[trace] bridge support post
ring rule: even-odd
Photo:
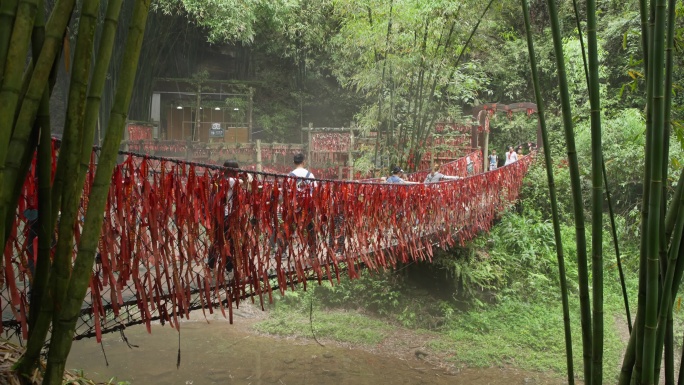
[[[471,147],[473,151],[479,147],[478,142],[478,129],[477,125],[473,125],[471,128]]]
[[[354,133],[353,128],[354,127],[350,128],[350,139],[348,153],[348,162],[349,172],[348,179],[353,181],[354,177],[354,169],[353,171],[354,165],[353,155],[354,143]]]
[[[256,169],[258,172],[262,172],[263,168],[262,161],[261,144],[261,140],[257,138],[256,143]]]
[[[542,143],[542,134],[541,125],[538,117],[537,123],[538,121],[537,128],[537,132],[536,147],[537,149],[541,147]]]
[[[488,161],[488,151],[489,133],[487,121],[488,119],[488,114],[486,110],[481,110],[478,114],[478,123],[481,128],[482,126],[483,136],[482,153],[483,171],[488,171],[489,162]]]
[[[312,164],[311,154],[312,142],[311,132],[313,127],[313,123],[310,122],[308,128],[308,136],[307,134],[308,139],[306,153],[306,158],[309,166],[313,165]]]
[[[488,166],[489,166],[488,157],[488,149],[489,133],[490,132],[486,131],[483,134],[483,144],[482,148],[483,154],[482,158],[483,164],[483,171],[489,171]]]

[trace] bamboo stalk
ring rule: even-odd
[[[85,110],[88,82],[90,78],[92,55],[99,8],[99,0],[83,1],[81,6],[77,45],[74,54],[73,60],[66,118],[63,137],[67,141],[76,144],[72,150],[60,153],[58,165],[64,168],[64,174],[70,177],[62,187],[62,197],[58,230],[58,240],[54,257],[50,284],[53,291],[53,300],[54,304],[53,323],[56,322],[67,289],[71,271],[71,262],[73,258],[74,238],[74,230],[79,210],[79,203],[82,195],[83,183],[77,183],[86,179],[78,174],[78,163],[80,156],[79,150],[84,134],[83,122]]]
[[[26,95],[32,95],[22,104],[21,118],[31,120],[29,115],[35,115],[38,107],[34,101],[41,85],[45,87],[46,83],[52,83],[55,73],[53,64],[62,42],[62,38],[73,9],[75,1],[71,0],[60,0],[56,4],[46,27],[46,38],[32,78]],[[45,340],[44,338],[50,326],[49,317],[50,311],[48,307],[52,306],[51,298],[46,298],[41,304],[38,318],[35,322],[31,338],[27,343],[27,349],[25,355],[20,362],[18,371],[24,370],[25,366],[32,366],[37,360]],[[55,217],[50,215],[52,223],[48,228],[53,229]],[[46,318],[48,322],[41,322],[40,318]],[[25,150],[24,156],[29,155]],[[35,338],[36,335],[41,337]]]
[[[664,101],[665,115],[665,129],[668,133],[671,125],[672,90],[673,84],[673,65],[674,45],[676,0],[668,0],[668,15],[667,36],[665,52],[666,57]],[[684,189],[684,173],[681,173],[671,207],[668,210],[665,221],[665,233],[667,242],[669,242],[674,226],[675,215],[679,210],[678,206],[680,201],[679,197]]]
[[[382,103],[384,86],[385,78],[385,71],[386,59],[384,63],[383,61],[383,66],[381,82],[381,87],[380,91],[378,95],[378,115],[377,120],[378,124],[376,136],[376,140],[374,152],[374,168],[377,163],[378,148],[380,147],[381,130],[380,129],[382,109]],[[389,46],[389,40],[391,29],[391,18],[393,7],[393,0],[391,0],[390,5],[390,19],[388,23],[388,30],[386,40],[386,45]],[[369,25],[373,26],[372,10],[369,6],[368,11]],[[379,60],[379,56],[377,52],[374,47],[374,55],[376,63]]]
[[[10,41],[18,4],[18,0],[3,0],[0,4],[0,85],[2,84],[4,77],[4,72]]]
[[[665,338],[665,385],[674,384],[674,334],[673,325],[672,304],[669,311],[668,310],[668,315]],[[657,373],[661,372],[658,369],[656,372]]]
[[[4,67],[4,71],[0,73],[1,84],[0,91],[0,138],[0,244],[3,248],[5,244],[6,223],[4,218],[11,212],[9,198],[14,187],[6,182],[12,178],[6,176],[6,163],[11,135],[13,131],[14,121],[22,87],[22,75],[24,68],[37,7],[37,0],[23,0],[18,3],[11,36],[5,57]],[[7,15],[4,19],[9,19],[11,5],[8,5]],[[4,263],[3,258],[0,262],[0,269]],[[1,199],[4,195],[7,199]]]
[[[491,6],[494,0],[490,0],[480,16],[476,24],[473,28],[465,43],[461,49],[457,58],[455,62],[452,66],[453,68],[444,84],[449,84],[455,73],[466,50],[469,46],[473,36],[477,31],[481,22]],[[429,131],[433,125],[438,108],[436,108],[433,113],[429,120],[428,127],[425,138],[429,133]],[[443,105],[445,99],[441,99],[440,105]],[[460,12],[461,8],[459,5],[458,12]],[[445,94],[442,92],[440,87],[440,94]],[[483,153],[483,157],[487,156]],[[432,94],[435,94],[434,89]]]
[[[98,46],[98,54],[87,98],[86,111],[84,123],[85,131],[81,145],[80,168],[79,177],[83,178],[76,184],[81,185],[85,182],[86,171],[89,169],[93,143],[97,124],[104,87],[114,48],[119,18],[123,0],[109,0],[107,7],[102,34]]]
[[[662,348],[666,332],[667,321],[672,311],[673,285],[679,251],[681,247],[684,230],[684,206],[680,200],[680,206],[678,219],[675,226],[674,235],[668,253],[669,261],[668,259],[667,269],[662,286],[662,297],[659,302],[658,319],[656,335],[656,345],[654,371],[655,376],[653,380],[656,384],[658,383],[660,368],[660,362],[662,354]]]
[[[592,160],[591,174],[592,186],[592,278],[593,294],[592,355],[593,360],[591,384],[598,385],[602,383],[603,373],[603,337],[604,333],[603,308],[604,297],[603,290],[603,182],[601,165],[603,161],[602,149],[601,114],[597,31],[596,8],[596,0],[587,0],[587,27],[589,82],[588,86],[589,92],[590,108]]]
[[[680,245],[679,255],[678,260],[678,268],[675,274],[675,284],[672,288],[678,288],[681,281],[683,268],[682,267],[684,259],[684,245]],[[684,384],[684,359],[680,359],[680,363],[678,379],[678,384]],[[684,343],[681,350],[680,358],[684,356]],[[673,297],[676,296],[676,293],[673,293]]]
[[[73,6],[74,0],[60,0],[56,5],[51,17],[46,26],[46,39],[36,64],[14,128],[9,148],[6,152],[0,152],[1,156],[6,154],[7,158],[4,170],[3,188],[0,195],[0,208],[5,208],[9,206],[10,194],[16,184],[20,183],[17,179],[22,158],[27,149],[28,138],[39,107],[43,92],[52,72],[54,62],[62,42],[62,37],[70,17]],[[0,120],[0,124],[5,121],[10,119]],[[4,236],[4,230],[0,236]],[[0,221],[0,225],[5,223]]]
[[[625,308],[629,332],[632,333],[632,325],[627,292],[621,260],[621,254],[619,249],[619,245],[616,228],[615,219],[607,174],[605,164],[605,158],[602,157],[601,162],[602,172],[605,188],[606,198],[608,205],[612,236],[616,255],[616,261],[618,268],[619,275]],[[573,6],[583,62],[586,83],[589,85],[589,73],[580,19],[578,8],[576,0],[573,0]]]
[[[637,335],[634,331],[630,336],[627,347],[626,347],[622,365],[618,380],[618,385],[627,385],[631,383],[632,377],[635,362],[636,358],[636,345]],[[637,319],[635,319],[635,323],[639,322],[637,317]]]
[[[4,77],[0,91],[0,116],[4,117],[0,121],[0,155],[0,185],[2,185],[2,173],[7,156],[6,148],[8,147],[14,123],[14,118],[19,102],[20,90],[22,86],[22,79],[30,42],[30,38],[37,9],[38,0],[21,0],[18,4],[15,20],[5,60]]]
[[[50,209],[49,204],[45,199],[49,199],[51,184],[52,149],[51,138],[51,132],[49,112],[49,91],[46,86],[40,105],[38,117],[35,125],[40,131],[39,147],[37,157],[38,195],[38,238],[39,248],[36,262],[41,266],[36,265],[31,286],[31,293],[29,305],[29,339],[38,313],[38,305],[42,300],[43,295],[46,290],[47,281],[50,265],[50,252],[52,236],[51,222],[49,218]],[[37,58],[44,43],[45,31],[45,21],[44,0],[39,0],[38,11],[36,16],[32,38],[32,56]]]
[[[105,18],[102,35],[100,41],[97,59],[88,98],[86,116],[84,124],[86,132],[84,136],[83,143],[82,152],[80,156],[81,166],[78,177],[81,178],[75,183],[79,186],[83,185],[86,173],[83,164],[85,161],[85,167],[89,167],[89,163],[95,126],[99,112],[99,104],[108,66],[111,59],[112,49],[116,35],[116,31],[122,0],[113,0],[109,2]],[[43,309],[41,323],[49,322],[50,312],[45,309]],[[43,327],[40,329],[43,333],[42,337],[35,337],[40,340],[44,340],[47,329]],[[54,221],[51,226],[54,227]]]
[[[651,145],[649,149],[652,159],[650,167],[651,174],[650,187],[648,225],[648,232],[644,234],[647,238],[647,274],[646,303],[643,350],[643,363],[641,377],[641,384],[649,384],[653,382],[656,375],[655,371],[656,349],[657,338],[656,333],[658,318],[659,286],[659,241],[661,226],[661,216],[663,165],[664,111],[664,92],[663,77],[664,48],[662,43],[665,37],[665,0],[656,0],[654,24],[649,71],[651,75],[648,80],[652,85],[652,117],[653,121]],[[664,293],[664,295],[669,297],[669,293]]]
[[[119,145],[123,135],[127,112],[130,102],[136,70],[150,4],[150,0],[140,0],[135,2],[132,20],[129,29],[124,56],[122,60],[122,70],[109,125],[103,145],[95,178],[89,199],[89,204],[85,219],[84,230],[81,238],[65,304],[60,312],[59,321],[55,324],[50,345],[46,374],[47,384],[60,384],[68,353],[71,347],[74,327],[83,300],[87,290],[102,225],[102,214],[104,210],[110,186],[110,180],[116,161]]]
[[[567,284],[564,261],[564,256],[560,226],[560,220],[558,209],[555,183],[553,173],[553,165],[548,137],[548,132],[545,119],[545,107],[541,94],[535,53],[530,24],[527,0],[521,0],[522,9],[524,20],[534,90],[542,139],[544,157],[549,190],[549,194],[551,206],[554,235],[559,273],[563,314],[565,339],[567,379],[569,385],[574,384],[574,377],[573,356]]]
[[[684,173],[680,173],[675,192],[673,196],[671,205],[668,209],[665,222],[665,235],[668,243],[672,235],[674,228],[675,220],[677,219],[677,215],[679,207],[680,198],[684,192]]]
[[[410,140],[409,148],[416,148],[416,143],[418,139],[418,117],[422,114],[423,106],[424,78],[426,69],[425,66],[425,60],[430,20],[426,17],[424,30],[420,53],[421,61],[418,74],[417,97],[414,106],[413,116],[411,142]]]
[[[547,0],[549,10],[556,62],[558,71],[562,113],[564,130],[566,141],[573,201],[573,206],[577,248],[580,307],[581,317],[583,356],[585,380],[590,385],[592,374],[592,336],[591,313],[589,298],[588,267],[583,204],[577,155],[575,146],[573,122],[565,67],[561,33],[555,1]]]
[[[420,124],[420,128],[422,132],[422,136],[419,139],[419,143],[424,143],[432,132],[435,118],[440,108],[434,106],[429,114],[425,114],[423,119]],[[433,100],[436,93],[439,78],[437,75],[438,69],[433,65],[434,70],[432,72],[433,82],[429,94],[428,105],[432,106]],[[451,40],[456,25],[455,21],[452,23],[444,45],[443,56],[451,46]],[[418,156],[415,162],[419,163],[422,159],[424,152],[421,147],[418,152]],[[483,158],[483,161],[486,160],[486,154]],[[441,42],[441,35],[440,40]]]
[[[646,37],[649,35],[647,21],[647,5],[646,0],[640,0],[640,8],[642,28],[642,43],[643,49],[646,84],[646,122],[645,145],[645,160],[641,214],[641,223],[640,228],[641,232],[638,292],[637,313],[635,318],[639,321],[635,326],[637,335],[636,346],[636,355],[633,382],[641,380],[643,356],[644,327],[646,307],[645,309],[647,294],[647,239],[649,210],[651,172],[651,166],[653,155],[651,150],[652,142],[652,96],[653,92],[652,87],[651,76],[648,65],[650,52],[648,50],[651,45]]]
[[[663,127],[665,140],[664,145],[662,171],[666,177],[669,155],[669,135],[671,120],[672,88],[673,56],[675,28],[675,20],[676,0],[668,0],[667,29],[665,48],[665,62],[664,107],[664,123]],[[682,197],[682,182],[684,182],[684,172],[682,172],[671,205],[666,214],[661,217],[661,228],[665,230],[660,232],[660,244],[661,250],[669,248],[669,260],[666,271],[669,275],[670,270],[676,270],[676,266],[672,265],[672,253],[674,248],[675,258],[678,254],[679,248],[674,243],[678,235],[675,229],[675,238],[672,237],[675,219],[674,213],[681,213],[676,218],[681,221]],[[660,315],[657,333],[658,337],[656,346],[655,383],[659,380],[663,343],[665,344],[665,367],[666,377],[673,379],[673,340],[671,331],[672,325],[672,304],[667,310],[667,324],[663,325],[662,315]],[[666,192],[663,187],[662,207],[661,214],[665,211],[665,206],[667,201]],[[669,294],[674,298],[674,294],[668,293],[667,282],[663,285],[664,297]],[[679,285],[678,280],[673,283],[675,293]],[[673,383],[666,380],[666,384]],[[665,331],[660,329],[667,327]]]

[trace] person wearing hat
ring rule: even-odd
[[[404,171],[401,167],[395,166],[392,171],[392,175],[386,179],[386,183],[401,184],[417,184],[417,182],[412,182],[402,179],[403,173],[404,175]]]

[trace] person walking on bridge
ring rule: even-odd
[[[440,172],[440,164],[435,164],[433,165],[432,172],[428,174],[424,182],[425,183],[436,183],[445,180],[456,180],[461,179],[460,177],[456,176],[451,176],[445,175]]]
[[[496,153],[496,150],[492,150],[492,152],[489,156],[490,171],[495,170],[496,170],[498,163],[498,157]]]
[[[518,153],[514,148],[512,151],[511,149],[510,159],[510,163],[514,163],[514,162],[518,161]],[[523,152],[521,150],[521,149],[517,151]]]
[[[296,222],[295,225],[300,224],[305,224],[306,236],[306,240],[309,250],[309,257],[314,258],[316,251],[316,238],[313,215],[314,211],[312,196],[313,190],[317,185],[313,174],[306,167],[306,158],[303,153],[294,154],[293,161],[295,168],[287,175],[296,179],[295,185],[296,189],[295,195],[296,197],[296,202],[293,202],[296,206],[294,213]]]
[[[238,181],[237,176],[237,171],[240,165],[235,161],[226,161],[223,165],[224,169],[223,176],[227,182],[228,188],[220,203],[223,207],[223,216],[212,215],[213,221],[214,240],[209,251],[208,266],[213,270],[217,260],[221,261],[222,251],[228,245],[228,249],[225,252],[227,257],[224,263],[226,271],[230,272],[233,270],[235,258],[235,246],[230,231],[230,219],[233,209],[233,198],[235,185]],[[214,184],[213,199],[220,197],[219,190],[220,186],[217,182]]]
[[[386,179],[386,183],[395,184],[417,184],[417,182],[413,182],[404,180],[402,177],[404,173],[403,169],[397,166],[395,166],[392,171],[392,175]]]

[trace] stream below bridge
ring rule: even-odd
[[[201,310],[191,314],[191,320],[182,323],[180,331],[181,363],[177,370],[178,333],[167,325],[152,324],[152,334],[148,334],[144,325],[129,327],[125,333],[129,343],[139,347],[129,348],[118,332],[103,335],[103,346],[109,365],[107,367],[101,346],[93,339],[75,341],[66,368],[83,370],[86,377],[96,381],[106,382],[115,377],[117,381],[129,381],[131,385],[148,384],[160,385],[251,384],[256,385],[264,384],[369,385],[394,384],[533,385],[559,385],[567,382],[543,374],[497,368],[456,370],[439,367],[419,359],[408,348],[405,354],[376,354],[359,349],[346,347],[327,341],[321,346],[309,339],[278,338],[258,335],[249,327],[265,315],[255,307],[241,305],[235,315],[234,324],[230,325],[221,315],[206,314],[211,323],[205,322]]]

